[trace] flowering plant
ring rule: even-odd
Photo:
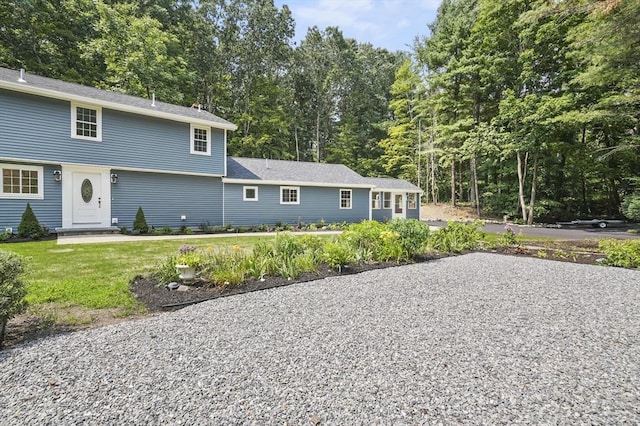
[[[176,259],[176,263],[179,265],[184,265],[192,267],[198,267],[202,262],[202,257],[198,251],[196,246],[188,245],[183,245],[179,250],[179,254]]]

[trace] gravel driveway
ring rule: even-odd
[[[207,302],[168,314],[47,339],[0,353],[0,424],[367,424],[501,424],[510,423],[557,424],[640,424],[640,271],[636,271],[478,253],[418,264],[339,277]]]

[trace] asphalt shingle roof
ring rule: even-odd
[[[211,122],[213,127],[219,127],[229,129],[236,129],[233,124],[207,111],[156,101],[153,107],[151,100],[128,95],[122,93],[100,89],[50,78],[38,76],[33,74],[25,73],[24,79],[27,82],[18,82],[20,71],[0,67],[0,82],[11,83],[13,88],[17,84],[26,88],[42,90],[59,94],[59,98],[64,99],[69,96],[86,98],[87,102],[92,102],[97,104],[108,103],[136,109],[142,114],[155,115],[159,113],[172,115],[177,117]]]
[[[318,184],[342,184],[374,186],[364,178],[343,164],[333,164],[309,162],[303,162],[280,160],[233,157],[227,157],[227,178],[234,179],[244,179],[260,181],[291,182],[302,182]]]
[[[364,178],[367,183],[374,185],[376,190],[402,190],[410,192],[421,192],[421,189],[407,181],[401,179],[387,178]]]

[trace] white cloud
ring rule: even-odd
[[[355,39],[360,42],[368,42],[377,47],[384,47],[391,50],[408,49],[416,36],[427,34],[427,25],[435,19],[437,9],[441,0],[276,0],[276,6],[287,4],[291,10],[296,24],[296,39],[303,39],[308,28],[315,25],[322,30],[329,26],[338,26],[346,37]]]

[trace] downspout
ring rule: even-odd
[[[369,207],[369,220],[372,220],[372,198],[373,188],[370,188],[369,191],[368,205]]]
[[[220,225],[224,226],[225,224],[225,185],[224,180],[221,179],[222,183],[222,224]]]

